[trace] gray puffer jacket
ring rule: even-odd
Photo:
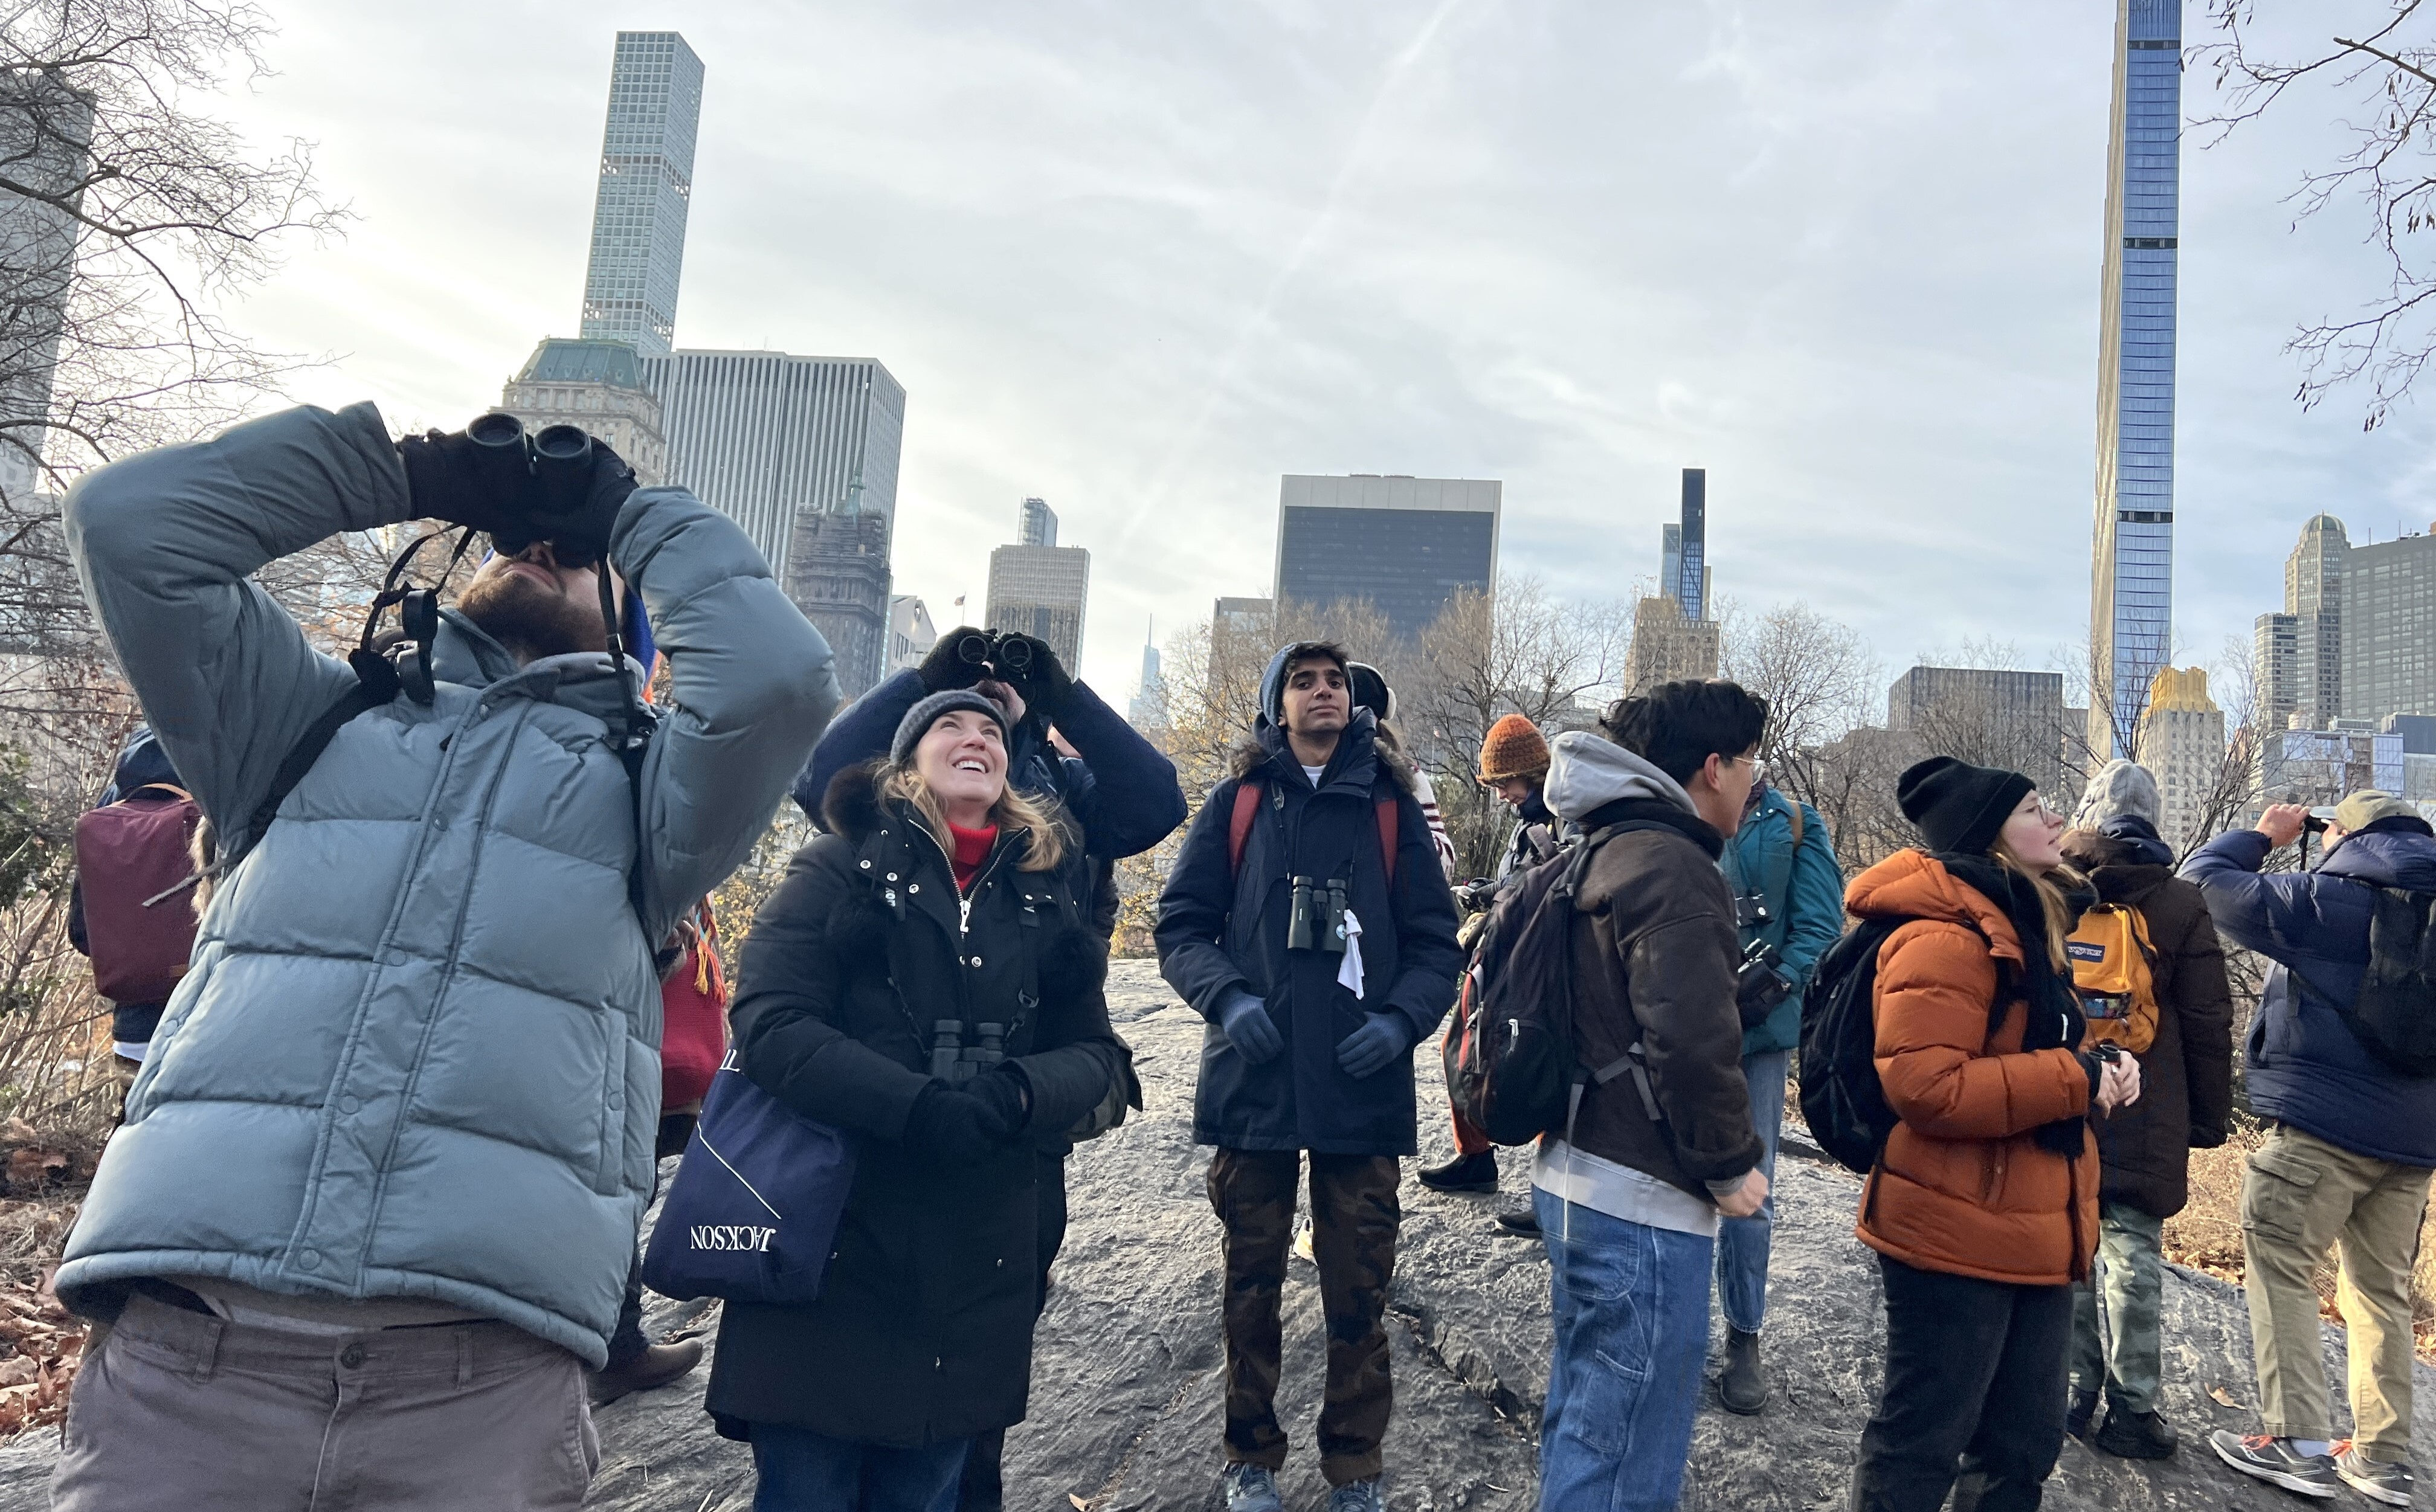
[[[601,653],[516,661],[466,619],[444,613],[433,706],[402,699],[346,723],[217,895],[66,1249],[62,1295],[141,1277],[215,1277],[305,1297],[431,1299],[506,1321],[601,1364],[652,1178],[662,1017],[650,943],[746,856],[839,700],[826,645],[779,591],[741,530],[680,489],[635,493],[617,520],[609,559],[642,596],[671,662],[672,691],[642,766],[640,857],[635,790],[607,739],[622,695]],[[157,733],[201,807],[225,832],[243,826],[299,735],[354,684],[247,574],[339,530],[374,529],[409,516],[405,475],[378,413],[367,403],[338,413],[302,408],[117,463],[82,478],[65,504],[70,540],[84,588]],[[640,864],[643,923],[629,905],[627,873]]]

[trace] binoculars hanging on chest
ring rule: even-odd
[[[964,1042],[965,1025],[961,1019],[934,1019],[934,1040],[931,1060],[931,1074],[954,1086],[965,1085],[1004,1061],[1005,1025],[996,1022],[983,1022],[974,1026],[979,1044],[967,1045]]]
[[[1311,950],[1342,955],[1346,949],[1345,923],[1348,903],[1348,883],[1339,878],[1321,881],[1309,877],[1292,877],[1287,944],[1288,950]]]

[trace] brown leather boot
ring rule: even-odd
[[[652,1389],[674,1382],[692,1370],[701,1359],[705,1348],[699,1338],[653,1345],[628,1360],[606,1367],[591,1377],[590,1400],[594,1408],[605,1406],[635,1391]]]

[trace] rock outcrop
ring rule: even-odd
[[[1142,963],[1121,963],[1111,976],[1112,1010],[1136,1051],[1150,1111],[1079,1151],[1069,1166],[1072,1225],[1038,1333],[1030,1419],[1009,1434],[1007,1506],[1019,1512],[1215,1509],[1221,1386],[1216,1226],[1203,1190],[1207,1153],[1190,1145],[1190,1102],[1202,1026]],[[1415,1512],[1458,1508],[1515,1512],[1535,1505],[1534,1448],[1549,1348],[1547,1266],[1539,1244],[1502,1234],[1493,1214],[1525,1196],[1525,1156],[1505,1152],[1506,1191],[1498,1197],[1433,1194],[1409,1178],[1391,1317],[1397,1409],[1387,1449],[1391,1506]],[[1842,1506],[1856,1438],[1878,1385],[1883,1322],[1873,1257],[1850,1237],[1858,1181],[1835,1166],[1789,1155],[1782,1163],[1766,1344],[1778,1389],[1764,1416],[1742,1419],[1709,1407],[1698,1419],[1683,1506],[1745,1512],[1804,1512]],[[2225,1469],[2198,1441],[2211,1428],[2253,1426],[2247,1322],[2237,1291],[2207,1277],[2173,1270],[2166,1292],[2166,1410],[2185,1434],[2184,1453],[2165,1464],[2131,1465],[2068,1444],[2045,1504],[2061,1512],[2103,1508],[2176,1512],[2288,1512],[2294,1501]],[[604,1456],[587,1505],[622,1512],[744,1512],[753,1491],[749,1452],[716,1437],[700,1408],[702,1373],[675,1386],[624,1399],[596,1415]],[[1316,1508],[1325,1498],[1311,1445],[1321,1385],[1321,1330],[1315,1273],[1295,1260],[1286,1292],[1286,1363],[1280,1415],[1296,1443],[1284,1481],[1289,1507]],[[0,1512],[39,1509],[57,1435],[44,1431],[0,1449]],[[1433,1050],[1421,1055],[1424,1160],[1449,1154]],[[650,1325],[661,1334],[710,1330],[717,1310],[653,1299]],[[2418,1421],[2436,1414],[2436,1384],[2422,1368]],[[2328,1330],[2329,1380],[2341,1379],[2341,1333]]]

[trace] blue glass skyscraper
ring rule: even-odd
[[[704,82],[704,65],[678,33],[620,31],[617,39],[581,326],[583,338],[628,341],[646,356],[670,351]]]
[[[2118,0],[2102,297],[2093,572],[2090,745],[2099,756],[2128,756],[2154,673],[2169,659],[2172,634],[2173,410],[2176,314],[2182,0]]]

